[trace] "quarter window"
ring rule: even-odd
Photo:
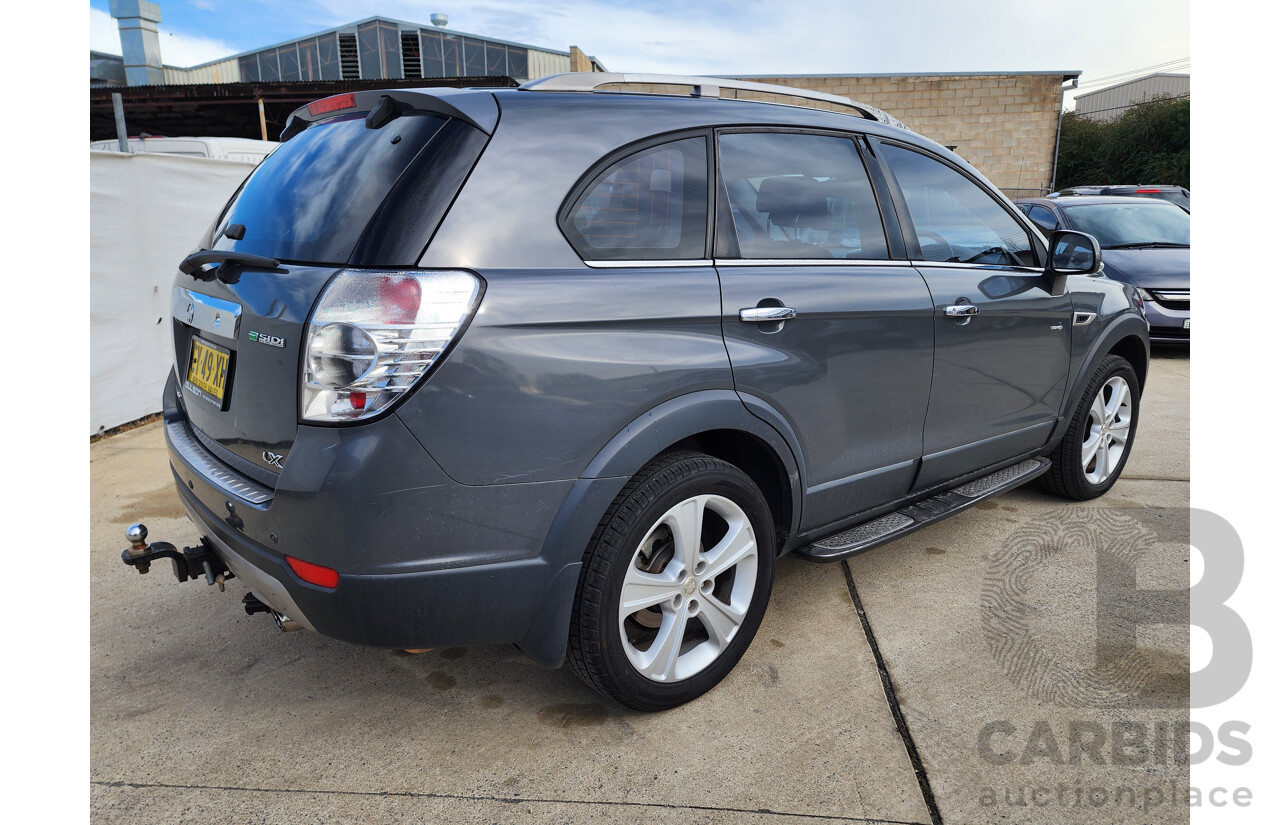
[[[848,138],[782,133],[734,134],[720,136],[720,163],[740,256],[752,259],[807,259],[812,258],[887,259],[887,244],[873,190],[854,142]]]
[[[1027,211],[1028,217],[1039,227],[1047,233],[1051,233],[1058,228],[1056,219],[1052,211],[1046,207],[1033,204],[1028,206]]]
[[[883,143],[882,149],[905,197],[910,220],[916,231],[924,260],[952,263],[973,263],[1031,267],[1037,264],[1027,230],[990,195],[958,171],[919,152]]]
[[[564,231],[579,254],[586,260],[668,260],[701,259],[706,256],[706,231],[708,203],[707,145],[704,137],[695,137],[644,149],[610,166],[588,186],[585,194],[577,201]]]

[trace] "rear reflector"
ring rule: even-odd
[[[339,575],[337,571],[330,568],[300,560],[290,556],[286,556],[286,561],[295,574],[304,581],[324,588],[334,588],[338,585]]]
[[[354,92],[329,97],[308,104],[308,111],[313,117],[332,112],[356,107]]]

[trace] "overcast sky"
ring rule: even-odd
[[[166,65],[190,66],[377,15],[428,24],[431,12],[448,13],[450,29],[561,50],[577,44],[612,71],[642,71],[693,74],[806,74],[1082,70],[1082,92],[1152,71],[1190,72],[1189,0],[1074,0],[1066,4],[1011,0],[832,0],[754,0],[747,2],[680,0],[564,0],[560,2],[517,2],[513,0],[430,0],[161,0],[161,51]],[[90,49],[120,54],[118,32],[105,0],[90,0]]]

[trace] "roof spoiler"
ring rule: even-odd
[[[303,131],[313,123],[326,118],[353,113],[375,111],[387,98],[398,110],[431,112],[463,120],[488,135],[492,135],[497,123],[499,111],[493,95],[487,91],[443,87],[437,88],[370,90],[344,93],[315,101],[300,107],[291,113],[280,136],[282,143]]]

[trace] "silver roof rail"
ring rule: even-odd
[[[520,86],[520,90],[554,92],[595,92],[605,85],[675,85],[692,87],[692,97],[721,98],[721,89],[785,96],[843,106],[854,109],[865,118],[895,127],[907,129],[901,121],[878,108],[844,97],[800,88],[725,78],[639,73],[589,72],[573,72],[549,76],[527,82]]]

